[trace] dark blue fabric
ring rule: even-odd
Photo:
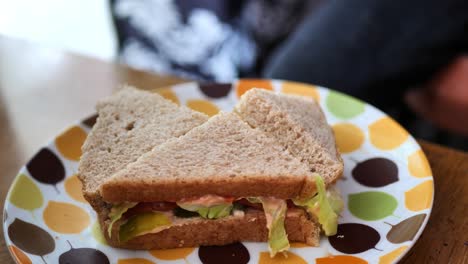
[[[431,77],[433,73],[448,63],[456,56],[467,50],[468,46],[468,1],[464,0],[449,1],[429,0],[396,1],[392,0],[355,0],[351,1],[331,0],[321,8],[308,17],[299,28],[276,53],[264,70],[264,76],[268,77],[289,79],[318,84],[328,87],[332,87],[379,105],[400,100],[402,91],[413,85],[417,85]]]

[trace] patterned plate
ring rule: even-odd
[[[238,243],[221,247],[208,247],[145,251],[135,251],[114,249],[106,245],[96,223],[96,215],[81,195],[81,184],[76,175],[81,146],[96,119],[92,117],[71,127],[56,137],[54,141],[41,149],[20,171],[11,187],[5,204],[4,221],[5,239],[11,253],[18,263],[117,263],[121,264],[142,263],[146,264],[155,263],[319,263],[393,263],[400,259],[416,241],[427,223],[432,207],[434,188],[429,164],[419,145],[399,124],[372,106],[348,96],[325,88],[291,82],[272,80],[251,80],[245,79],[229,84],[199,85],[193,82],[157,90],[165,97],[175,102],[213,116],[220,110],[231,111],[241,94],[253,86],[285,93],[300,94],[320,102],[328,121],[332,126],[345,163],[344,178],[337,183],[345,199],[346,208],[339,220],[338,234],[329,238],[322,237],[320,247],[314,248],[293,242],[288,259],[280,255],[273,259],[268,256],[266,243]]]

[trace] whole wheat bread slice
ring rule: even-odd
[[[235,112],[240,115],[243,120],[248,123],[251,127],[260,129],[269,136],[273,138],[283,147],[288,150],[291,154],[307,164],[310,168],[312,172],[316,172],[323,177],[327,185],[337,180],[342,175],[343,169],[343,162],[338,152],[332,130],[326,121],[326,119],[319,105],[312,99],[304,97],[291,95],[277,94],[273,92],[261,89],[251,89],[242,96],[235,108]]]
[[[134,249],[157,249],[187,247],[197,247],[203,245],[222,245],[240,241],[249,241],[260,242],[267,241],[268,237],[268,231],[266,227],[266,220],[264,212],[260,210],[247,210],[244,215],[233,215],[216,220],[204,219],[199,217],[189,218],[176,225],[157,233],[149,234],[138,236],[124,243],[119,242],[118,237],[121,221],[113,225],[111,239],[106,231],[104,233],[105,237],[109,244],[115,247]],[[304,210],[300,209],[289,209],[286,215],[285,222],[286,231],[290,242],[302,242],[314,247],[319,245],[320,230],[319,226],[314,220],[310,220]],[[100,219],[100,223],[104,230],[107,230],[110,220]]]
[[[193,128],[207,121],[208,116],[185,107],[180,107],[157,94],[129,87],[125,87],[114,95],[101,101],[97,105],[98,118],[82,147],[82,155],[79,166],[79,177],[83,184],[83,194],[97,212],[101,211],[106,205],[102,200],[99,193],[99,187],[103,181],[139,158],[140,156],[166,141],[183,135]]]
[[[168,141],[145,154],[135,162],[115,174],[101,184],[101,194],[105,201],[113,203],[129,201],[139,202],[164,201],[177,201],[183,198],[196,197],[208,194],[232,197],[269,196],[284,199],[309,197],[315,193],[315,188],[305,188],[305,186],[314,186],[313,174],[309,171],[308,167],[279,146],[275,141],[259,130],[253,129],[233,113],[220,113],[202,125],[195,128],[182,137]]]

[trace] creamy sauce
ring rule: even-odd
[[[216,205],[230,203],[234,202],[234,198],[230,198],[209,194],[197,198],[183,199],[178,202],[178,203],[189,204],[198,205],[206,207],[210,207]]]
[[[285,207],[286,205],[284,200],[274,198],[270,197],[263,197],[261,198],[263,203],[265,216],[266,217],[267,227],[270,231],[270,229],[272,225],[273,218],[272,213],[283,206]]]

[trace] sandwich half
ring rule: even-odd
[[[117,93],[99,102],[96,106],[98,117],[82,148],[82,154],[78,170],[78,176],[83,186],[83,195],[97,213],[100,219],[107,218],[112,205],[104,201],[99,193],[100,184],[106,179],[136,160],[143,154],[168,140],[185,134],[193,128],[202,124],[208,120],[208,116],[185,107],[180,107],[156,94],[130,87],[125,87]]]

